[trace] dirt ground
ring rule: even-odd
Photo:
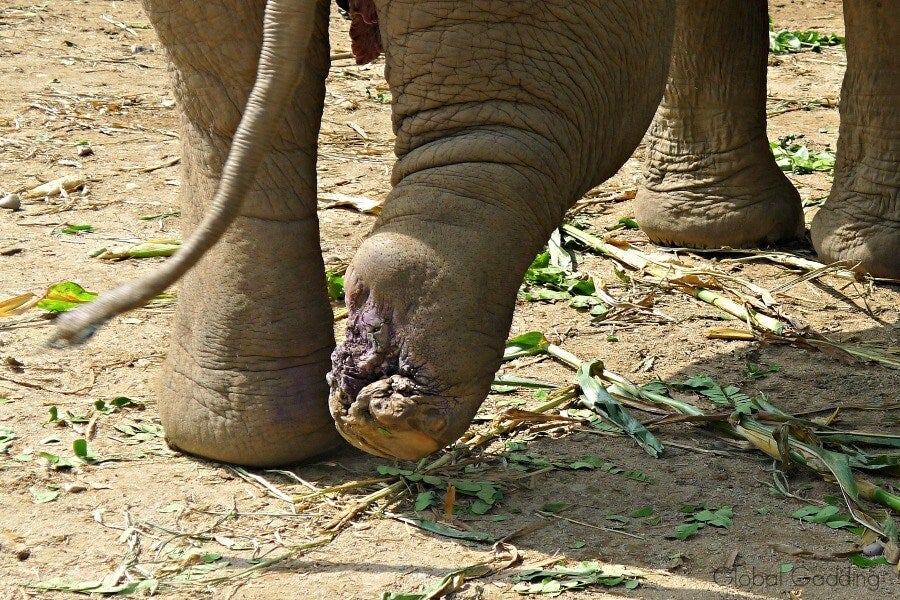
[[[59,352],[44,347],[52,323],[37,309],[0,321],[0,425],[16,435],[0,458],[0,599],[65,596],[27,586],[59,577],[113,584],[153,576],[161,581],[157,594],[172,598],[379,598],[384,591],[415,592],[453,571],[490,558],[491,545],[430,534],[387,515],[413,512],[412,503],[378,504],[338,528],[329,543],[285,558],[285,553],[323,537],[325,523],[378,485],[295,505],[290,497],[350,481],[379,477],[377,466],[395,464],[348,450],[287,472],[246,472],[169,451],[160,438],[153,383],[166,348],[172,301],[119,317],[82,348]],[[486,515],[458,514],[454,525],[502,538],[510,533],[525,566],[591,560],[649,570],[640,588],[568,592],[567,597],[629,596],[636,598],[856,598],[884,594],[898,582],[886,565],[864,570],[833,554],[853,549],[857,535],[789,517],[805,504],[839,494],[836,486],[802,470],[788,476],[792,498],[772,493],[773,462],[757,452],[729,445],[698,427],[681,423],[657,431],[666,451],[653,460],[625,436],[602,435],[579,424],[535,427],[504,437],[556,462],[594,455],[650,477],[649,483],[606,470],[552,470],[516,479],[497,442],[472,464],[480,479],[503,481],[503,499]],[[57,281],[74,281],[98,293],[154,268],[160,258],[111,262],[89,256],[96,249],[179,234],[178,217],[139,219],[174,212],[179,182],[177,120],[160,47],[137,0],[47,0],[35,5],[0,0],[0,191],[13,193],[67,175],[83,176],[87,188],[63,198],[25,199],[21,211],[0,210],[0,299],[43,290]],[[722,312],[682,294],[659,292],[652,308],[672,319],[595,320],[563,303],[519,303],[511,336],[536,329],[582,359],[603,358],[607,369],[640,383],[705,375],[767,399],[789,413],[857,404],[884,408],[841,412],[840,428],[896,432],[900,373],[878,364],[846,364],[825,354],[783,345],[706,338],[709,327],[728,325]],[[381,62],[360,68],[344,57],[333,60],[320,146],[320,192],[383,198],[388,190],[393,146]],[[810,149],[835,148],[838,124],[837,100],[846,57],[839,47],[776,57],[770,61],[770,138],[801,133]],[[852,283],[825,276],[822,284],[802,283],[776,296],[780,309],[839,341],[897,348],[900,292],[895,286]],[[641,147],[618,174],[591,194],[599,200],[580,211],[599,232],[633,214],[629,194],[640,180]],[[333,209],[320,211],[323,255],[330,269],[346,264],[372,224],[373,216]],[[777,28],[844,33],[839,1],[780,1],[769,7]],[[734,507],[732,527],[706,527],[685,541],[671,538],[686,503]],[[505,365],[503,373],[568,385],[574,373],[548,358],[525,358]],[[516,566],[462,585],[457,598],[512,598]],[[768,289],[796,276],[773,263],[750,262],[726,267]],[[616,278],[612,262],[586,253],[579,268],[600,278],[614,297],[629,298],[633,290]],[[791,175],[812,215],[831,184],[829,174]],[[102,462],[52,469],[40,452],[71,458],[73,441],[83,437]],[[488,416],[510,406],[536,407],[532,392],[492,395],[482,410]],[[346,22],[335,12],[332,19],[332,54],[340,56],[349,49]],[[124,396],[136,402],[106,415],[94,403]],[[536,512],[558,501],[574,505],[554,517]],[[693,262],[725,265],[726,255],[687,256]],[[621,235],[646,250],[653,250],[639,231]],[[802,257],[815,258],[807,242],[786,249]],[[68,225],[91,224],[92,233],[62,234]],[[76,145],[89,141],[93,154],[79,157]],[[653,516],[626,517],[650,505]],[[874,478],[895,491],[897,479]],[[247,577],[236,574],[259,564]]]

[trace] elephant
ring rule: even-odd
[[[318,236],[315,174],[316,144],[329,66],[327,0],[143,0],[170,61],[173,86],[182,115],[183,215],[194,231],[180,252],[147,281],[127,284],[58,319],[57,339],[78,342],[109,317],[146,300],[184,274],[158,404],[169,445],[214,460],[261,467],[293,463],[335,449],[342,437],[372,454],[415,460],[451,443],[463,433],[486,396],[502,355],[522,275],[572,203],[620,169],[648,130],[647,187],[637,196],[637,221],[656,242],[699,247],[746,247],[795,237],[804,231],[799,196],[776,166],[765,138],[766,3],[760,0],[523,1],[351,0],[355,52],[365,58],[384,51],[397,153],[390,192],[376,224],[353,258],[345,277],[348,317],[345,340],[336,349]],[[899,277],[900,55],[900,18],[883,2],[846,0],[847,54],[834,189],[812,225],[813,242],[824,260],[852,259],[877,276]]]

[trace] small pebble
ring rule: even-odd
[[[881,556],[884,552],[884,547],[880,541],[876,540],[862,548],[862,554],[868,557],[874,557]]]
[[[13,210],[19,210],[21,207],[21,199],[20,195],[15,193],[11,193],[4,196],[0,199],[0,208],[3,208]]]
[[[88,156],[94,154],[93,148],[89,144],[85,143],[86,144],[79,144],[76,148],[76,154],[81,157]]]

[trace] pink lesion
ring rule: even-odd
[[[374,0],[349,0],[346,7],[351,17],[350,33],[352,46],[352,52],[358,65],[366,64],[375,60],[382,53],[382,48],[377,15]],[[343,6],[346,2],[338,2]]]

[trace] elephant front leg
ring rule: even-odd
[[[316,143],[324,96],[324,80],[328,70],[327,1],[320,0],[314,39],[306,57],[305,74],[288,114],[238,218],[223,238],[181,282],[169,353],[162,369],[159,408],[169,444],[183,451],[226,462],[263,466],[295,462],[335,447],[340,441],[327,410],[327,375],[333,343],[333,319],[325,287],[316,216]],[[231,0],[204,2],[145,0],[145,6],[171,61],[174,89],[182,112],[183,168],[182,195],[183,215],[189,226],[196,226],[213,197],[231,141],[255,75],[261,40],[263,1]]]
[[[823,261],[849,260],[859,263],[859,269],[881,277],[900,278],[900,128],[900,15],[895,4],[855,0],[845,0],[844,7],[846,34],[847,67],[841,92],[839,137],[837,147],[834,183],[829,197],[814,218],[811,229],[814,246]]]
[[[341,433],[354,445],[376,454],[407,459],[420,458],[455,440],[465,431],[483,400],[499,365],[523,274],[571,203],[585,191],[614,173],[633,151],[647,127],[663,90],[671,37],[671,2],[575,2],[551,0],[541,2],[406,0],[376,2],[385,49],[399,159],[393,171],[394,186],[371,236],[364,242],[347,271],[346,285],[349,313],[346,339],[335,352],[331,383],[331,409]]]
[[[803,233],[803,217],[798,193],[777,166],[767,143],[765,116],[766,70],[768,47],[766,35],[767,19],[765,2],[740,0],[676,1],[676,33],[667,88],[649,132],[645,173],[645,188],[639,191],[636,201],[636,220],[655,243],[694,247],[748,247],[794,237]]]

